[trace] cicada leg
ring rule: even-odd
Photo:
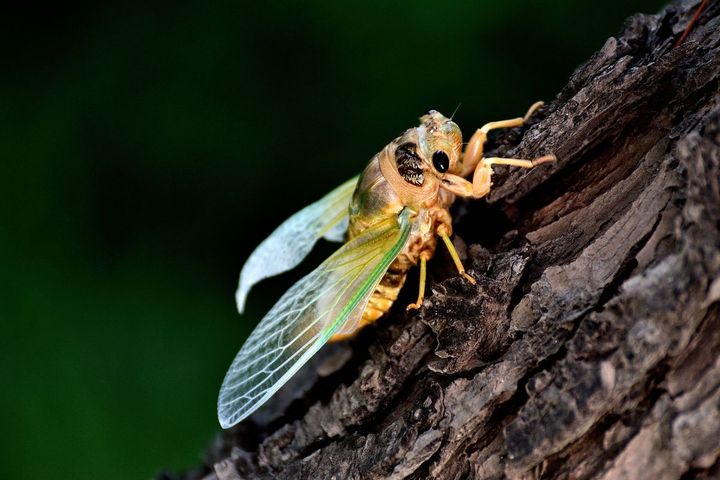
[[[502,128],[512,128],[521,126],[536,112],[545,104],[541,100],[531,105],[524,117],[520,117],[512,119],[492,122],[486,124],[476,131],[470,139],[464,152],[461,161],[462,164],[461,171],[457,174],[462,177],[466,177],[475,170],[483,155],[484,147],[488,133],[492,130]]]
[[[426,276],[427,262],[429,255],[423,252],[420,257],[420,268],[419,285],[417,301],[414,303],[408,305],[406,309],[407,311],[412,310],[419,309],[422,305],[424,298],[425,289],[426,281]]]
[[[492,165],[506,165],[524,168],[532,168],[543,163],[553,162],[558,159],[553,154],[539,157],[533,160],[492,157],[482,159],[474,173],[473,178],[473,198],[479,198],[488,194],[492,184],[491,177],[493,172]]]
[[[458,254],[452,242],[449,237],[447,228],[444,224],[437,228],[437,234],[441,237],[460,275],[471,283],[476,285],[476,281],[473,277],[466,273],[466,271]]]

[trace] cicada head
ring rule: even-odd
[[[436,174],[442,174],[446,172],[454,172],[459,163],[462,152],[462,133],[457,124],[435,110],[431,110],[420,118],[421,125],[417,127],[420,147],[430,166]]]
[[[451,173],[459,166],[462,149],[462,134],[457,124],[437,111],[431,110],[420,118],[420,125],[407,130],[380,153],[380,164],[383,175],[390,183],[405,205],[412,206],[431,201],[437,196],[445,172]]]

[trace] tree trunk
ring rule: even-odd
[[[571,79],[561,93],[524,128],[499,133],[491,139],[489,155],[529,158],[552,152],[559,162],[529,171],[499,169],[488,201],[459,201],[455,212],[456,242],[478,284],[473,286],[454,275],[447,255],[439,252],[433,262],[427,298],[419,313],[404,312],[414,292],[405,291],[389,315],[348,343],[328,346],[281,391],[266,408],[224,435],[208,450],[206,465],[182,478],[215,479],[283,479],[712,478],[720,476],[720,91],[720,2],[711,2],[682,46],[672,48],[698,6],[698,1],[677,1],[657,15],[631,17],[618,37],[610,39]]]

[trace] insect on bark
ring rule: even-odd
[[[375,321],[390,309],[404,283],[408,270],[419,263],[420,279],[417,301],[406,308],[420,309],[424,297],[427,261],[434,255],[438,236],[447,248],[460,275],[473,284],[476,280],[467,273],[451,241],[452,221],[449,209],[457,197],[480,198],[490,193],[493,164],[529,168],[556,159],[552,154],[530,160],[482,156],[489,130],[522,126],[543,103],[538,102],[532,105],[524,117],[488,123],[474,133],[463,152],[462,135],[458,125],[435,110],[421,116],[419,126],[407,130],[373,157],[363,172],[289,218],[256,248],[242,268],[236,298],[238,309],[242,314],[249,289],[261,280],[292,269],[301,262],[321,237],[345,243],[317,268],[293,285],[266,314],[237,354],[225,377],[218,400],[218,417],[223,429],[235,425],[261,406],[313,355],[326,343],[351,337],[361,328]]]

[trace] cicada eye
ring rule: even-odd
[[[438,172],[443,173],[447,171],[449,167],[449,157],[444,151],[440,150],[434,153],[432,157],[433,164],[435,168]]]

